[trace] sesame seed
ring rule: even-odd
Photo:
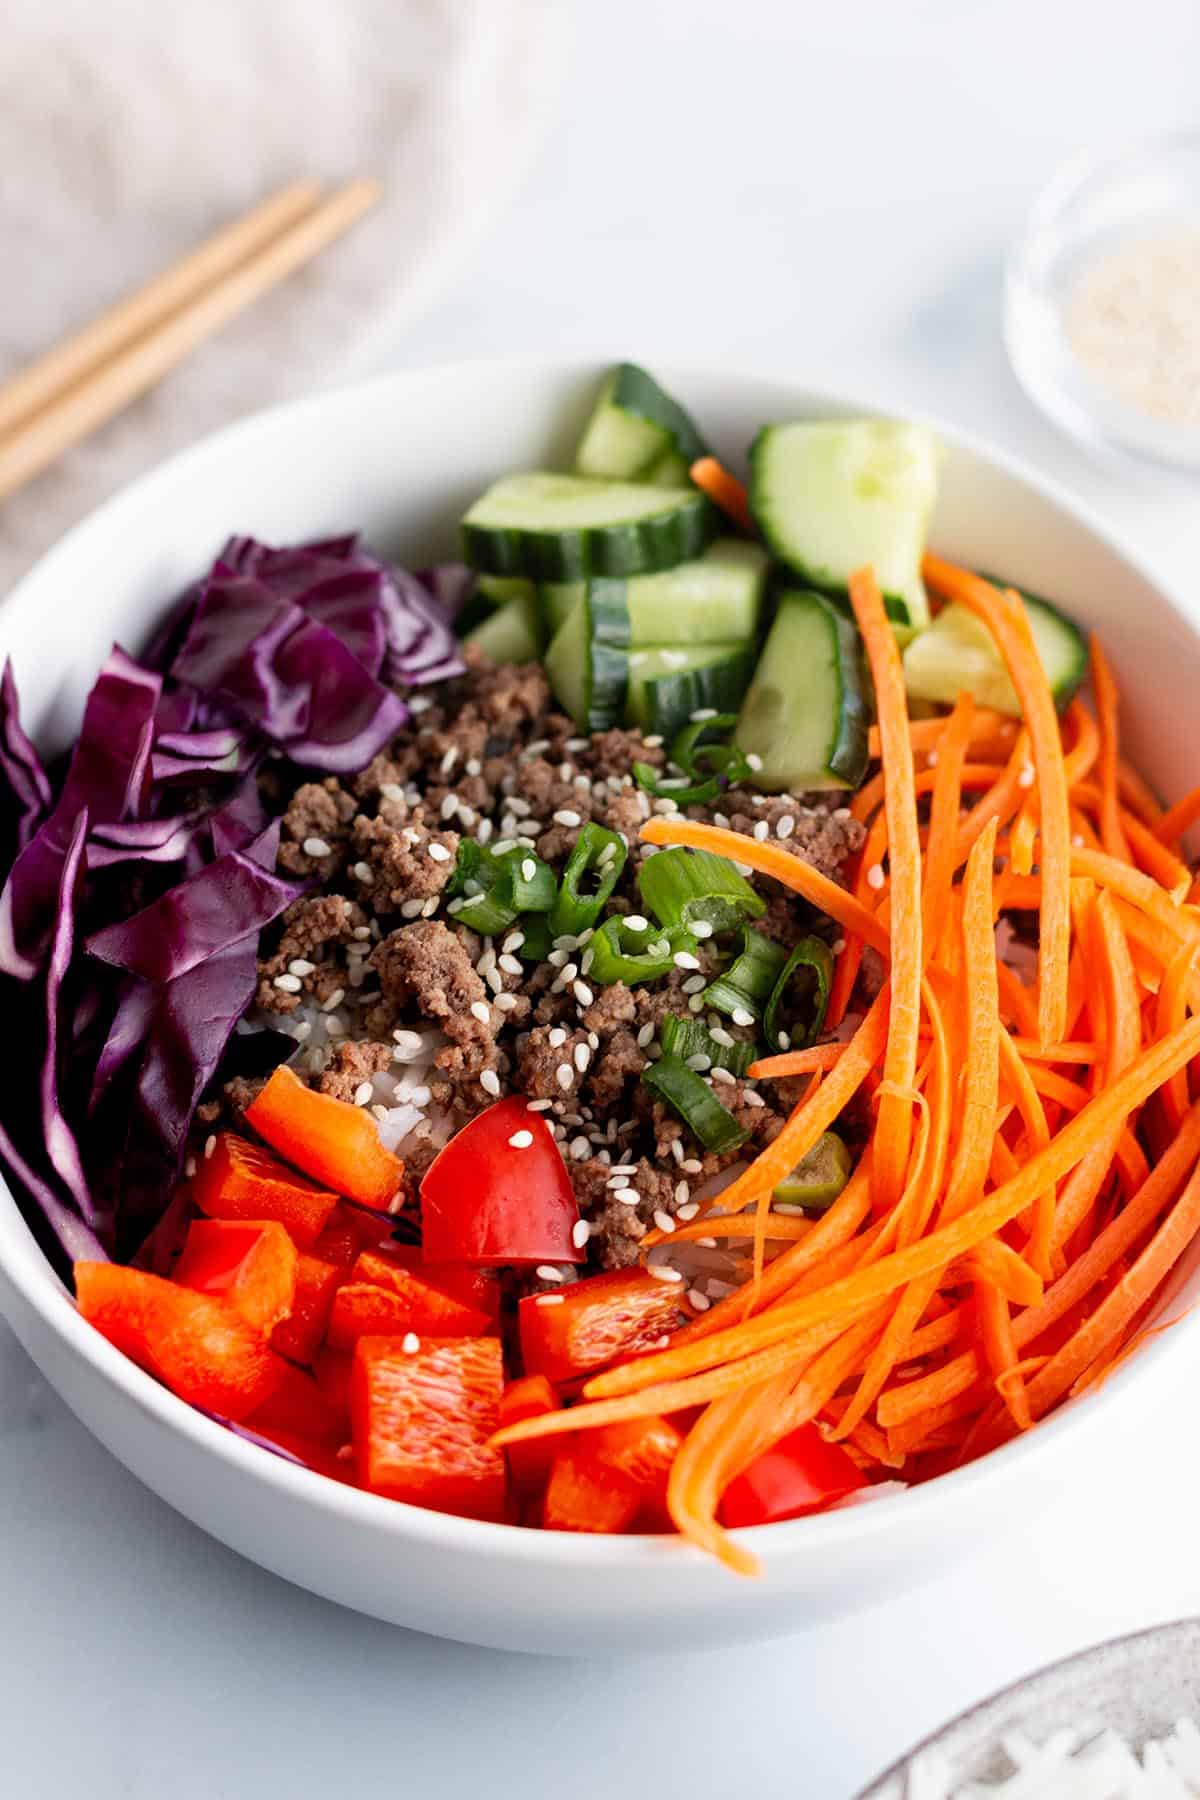
[[[451,852],[446,846],[436,841],[431,841],[427,847],[428,855],[437,862],[448,862],[451,858]]]
[[[761,772],[763,765],[762,757],[758,753],[751,752],[746,754],[746,760],[749,767],[753,772]]]
[[[766,1104],[763,1098],[758,1092],[747,1086],[742,1089],[742,1099],[744,1103],[754,1108],[763,1108]],[[696,1171],[699,1172],[699,1164]]]
[[[728,1070],[716,1065],[712,1071],[712,1079],[725,1085],[736,1086],[736,1077]]]
[[[790,1033],[785,1030],[780,1030],[777,1034],[777,1041],[778,1047],[782,1050],[788,1050],[791,1046],[791,1038]]]
[[[420,1349],[420,1339],[416,1333],[409,1331],[402,1337],[401,1348],[405,1354],[416,1354]]]
[[[360,860],[353,866],[352,873],[361,884],[368,886],[373,885],[375,879],[374,872],[365,861]]]
[[[443,775],[448,775],[453,768],[458,758],[459,751],[457,746],[453,745],[444,753],[440,763],[440,770]]]
[[[567,1034],[565,1028],[559,1026],[551,1029],[548,1038],[549,1047],[556,1049],[560,1047],[566,1042]]]
[[[490,1024],[491,1020],[490,1009],[484,1000],[471,1003],[470,1010],[473,1016],[483,1024]]]
[[[701,1237],[694,1240],[697,1247],[710,1248],[715,1248],[718,1240],[714,1237]]]
[[[368,1081],[363,1081],[355,1088],[353,1098],[354,1104],[359,1107],[363,1107],[370,1101],[373,1091],[372,1083]]]
[[[345,1034],[347,1029],[346,1023],[336,1014],[328,1018],[326,1025],[326,1029],[329,1036],[340,1036]]]
[[[512,1134],[508,1140],[509,1146],[518,1149],[528,1148],[533,1142],[533,1133],[525,1128]]]
[[[517,976],[522,975],[522,965],[516,957],[506,952],[499,957],[498,964],[499,968],[507,973]]]
[[[537,865],[533,858],[526,857],[522,862],[520,872],[523,880],[530,883],[536,875]],[[521,942],[525,941],[522,935]]]
[[[558,1065],[556,1071],[556,1080],[561,1089],[565,1092],[571,1089],[573,1082],[573,1073],[571,1065],[565,1062]]]
[[[615,1193],[613,1197],[620,1204],[630,1207],[639,1206],[641,1197],[637,1191],[629,1187],[625,1187]]]
[[[1085,846],[1085,838],[1080,834],[1074,834],[1071,839],[1072,847],[1081,848]]]
[[[731,1034],[718,1024],[709,1027],[709,1033],[714,1041],[723,1047],[732,1047],[736,1041]]]
[[[585,1136],[580,1135],[572,1139],[569,1148],[573,1160],[580,1161],[587,1159],[592,1147],[589,1139]]]
[[[664,1233],[669,1234],[674,1232],[676,1228],[674,1219],[663,1209],[659,1208],[654,1211],[653,1220],[656,1227]]]
[[[711,1303],[706,1295],[697,1288],[693,1287],[688,1292],[687,1299],[695,1310],[701,1312],[707,1311]]]
[[[496,993],[492,1004],[501,1012],[507,1012],[513,1010],[516,1006],[518,997],[514,994],[506,992]]]
[[[563,1283],[564,1277],[562,1271],[552,1265],[544,1264],[537,1266],[535,1273],[539,1279],[559,1284]]]
[[[586,975],[590,970],[594,962],[594,951],[590,948],[585,949],[581,959],[580,965],[581,973]]]
[[[628,1188],[629,1184],[629,1174],[633,1169],[633,1165],[613,1165],[614,1172],[606,1183],[606,1188],[611,1191]]]
[[[552,816],[554,822],[569,829],[578,827],[582,820],[578,813],[570,809],[562,809],[555,812]]]
[[[661,816],[670,816],[678,812],[678,802],[668,795],[661,795],[652,802],[652,811]],[[647,848],[655,848],[648,845]]]
[[[679,1271],[665,1264],[660,1263],[647,1265],[649,1274],[655,1278],[669,1283],[682,1283],[683,1277]]]
[[[698,970],[700,966],[698,959],[692,953],[685,951],[676,952],[672,959],[676,967],[686,970]]]
[[[478,757],[471,757],[466,762],[464,766],[466,774],[470,777],[478,776],[481,772],[481,763]]]
[[[698,723],[717,717],[717,709],[709,707],[693,709],[689,716],[692,723]]]
[[[578,973],[578,965],[573,961],[568,961],[562,966],[557,986],[564,988],[575,980]]]
[[[874,863],[866,872],[866,882],[869,888],[877,891],[883,888],[886,878],[882,866]]]
[[[549,1110],[553,1103],[548,1099],[536,1099],[527,1102],[527,1108],[530,1112],[541,1113]]]
[[[679,1138],[670,1139],[670,1152],[676,1163],[681,1163],[683,1159],[683,1147],[682,1142]]]
[[[755,824],[753,830],[753,836],[755,840],[760,842],[765,841],[769,834],[770,828],[767,819],[759,819]]]
[[[215,1134],[209,1134],[206,1139],[203,1148],[203,1155],[205,1160],[210,1159],[215,1152],[216,1144],[216,1138]]]
[[[480,822],[475,834],[476,841],[484,847],[488,844],[492,836],[494,827],[490,819],[484,818]]]
[[[429,697],[419,694],[408,701],[409,710],[411,714],[418,715],[428,710],[434,704]]]
[[[781,840],[785,840],[791,837],[795,829],[796,821],[794,815],[784,815],[776,823],[776,836]]]
[[[714,928],[711,922],[704,920],[698,920],[692,926],[693,935],[700,940],[706,940],[713,936]]]
[[[1017,785],[1023,789],[1029,789],[1033,787],[1035,780],[1035,770],[1031,764],[1027,763],[1021,767],[1017,777]]]
[[[707,984],[706,977],[701,974],[697,974],[684,981],[682,985],[682,993],[692,995],[702,992]]]
[[[590,1235],[590,1229],[587,1220],[581,1219],[576,1221],[572,1231],[572,1244],[577,1249],[582,1249],[587,1245]]]
[[[583,980],[575,980],[572,989],[573,995],[580,1006],[588,1007],[592,1004],[594,997],[593,991]]]
[[[700,1210],[699,1202],[688,1201],[684,1204],[679,1206],[677,1210],[678,1219],[687,1222],[696,1217]]]
[[[486,1069],[480,1073],[480,1084],[484,1091],[494,1097],[499,1097],[501,1091],[499,1078],[496,1072],[490,1069]]]
[[[680,1166],[683,1172],[692,1175],[697,1175],[702,1173],[702,1164],[698,1159],[692,1158],[688,1158],[681,1162]]]
[[[540,1306],[548,1306],[562,1304],[564,1300],[565,1296],[559,1293],[544,1293],[536,1296],[536,1303]]]
[[[525,941],[524,933],[519,930],[513,930],[502,942],[501,949],[503,954],[510,954],[521,948]]]
[[[309,960],[302,958],[296,958],[289,962],[288,969],[291,974],[298,977],[306,977],[315,972],[315,965]]]
[[[297,1042],[304,1043],[312,1033],[312,1025],[310,1021],[302,1021],[292,1026],[292,1033]]]
[[[414,919],[422,912],[424,903],[422,899],[416,898],[410,898],[403,902],[400,909],[402,916],[408,919]],[[448,910],[455,914],[462,909],[463,902],[460,898],[451,901]]]
[[[653,1040],[655,1027],[652,1021],[641,1027],[638,1031],[636,1041],[639,1048],[644,1048]]]
[[[832,947],[834,955],[839,955],[843,954],[846,948],[846,940],[842,937],[838,937],[833,943]]]
[[[686,1180],[680,1180],[676,1185],[674,1192],[674,1198],[677,1206],[680,1210],[680,1216],[682,1216],[682,1208],[690,1201],[690,1186]]]
[[[326,1013],[332,1013],[342,1002],[345,998],[345,990],[341,987],[337,987],[322,1004],[322,1010]]]
[[[440,809],[440,818],[444,821],[451,819],[458,810],[459,804],[458,796],[451,792],[443,799]]]
[[[587,1070],[591,1056],[591,1051],[585,1043],[577,1043],[573,1052],[573,1060],[578,1071],[582,1074]]]
[[[295,994],[301,992],[302,984],[299,978],[293,974],[286,973],[275,977],[273,985],[277,988],[287,993]]]
[[[302,847],[303,853],[310,858],[323,858],[331,854],[331,846],[323,839],[316,836],[308,836],[303,840]]]
[[[700,1051],[686,1058],[686,1066],[697,1072],[707,1072],[712,1066],[711,1058]]]
[[[747,1009],[738,1007],[733,1009],[731,1016],[733,1023],[743,1028],[747,1028],[753,1026],[755,1022],[754,1015]]]
[[[704,1010],[704,1000],[702,994],[697,993],[691,995],[688,999],[688,1008],[691,1013],[698,1015]]]
[[[752,865],[745,863],[734,861],[734,866],[737,872],[744,877],[748,877],[754,873]]]
[[[435,895],[428,898],[424,903],[421,910],[421,916],[428,918],[433,916],[438,909],[439,901],[439,897]]]

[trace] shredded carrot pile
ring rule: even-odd
[[[753,1063],[749,1077],[811,1082],[777,1137],[673,1241],[754,1242],[753,1280],[691,1319],[655,1350],[593,1374],[575,1406],[506,1427],[500,1443],[696,1408],[671,1474],[666,1503],[679,1531],[741,1573],[756,1561],[720,1524],[722,1494],[759,1454],[806,1424],[843,1443],[870,1479],[918,1483],[1003,1444],[1071,1395],[1100,1383],[1145,1336],[1200,1225],[1200,897],[1181,840],[1200,819],[1200,788],[1165,812],[1121,755],[1118,687],[1100,643],[1091,644],[1093,712],[1077,697],[1059,717],[1019,596],[932,556],[923,571],[934,598],[966,605],[987,628],[1021,702],[1020,722],[985,711],[965,695],[941,718],[909,720],[898,651],[871,570],[859,571],[849,585],[877,703],[870,751],[878,766],[851,804],[867,835],[851,890],[833,885],[784,847],[674,816],[652,818],[642,833],[647,842],[702,848],[755,868],[834,920],[843,935],[827,1021],[830,1040]],[[847,1186],[819,1219],[774,1210],[774,1188],[849,1106],[865,1121],[866,1142]],[[853,1031],[844,1025],[866,945],[883,959],[887,979]],[[998,955],[998,923],[1028,940],[1030,914],[1040,926],[1020,973]],[[715,468],[701,484],[735,514],[738,497]]]

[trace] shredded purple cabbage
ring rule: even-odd
[[[408,710],[396,688],[442,679],[462,669],[450,623],[473,579],[455,564],[414,577],[381,562],[353,535],[283,549],[236,537],[167,618],[141,664],[114,647],[87,700],[78,739],[57,794],[22,726],[11,668],[0,679],[0,992],[23,1052],[4,1096],[0,1160],[28,1205],[34,1225],[65,1259],[137,1256],[143,1267],[169,1263],[183,1226],[177,1186],[197,1106],[220,1071],[266,1072],[295,1052],[294,1039],[279,1032],[236,1029],[254,1001],[259,935],[303,890],[275,872],[280,827],[264,807],[258,772],[270,756],[283,793],[310,769],[347,774],[364,767],[406,721]]]

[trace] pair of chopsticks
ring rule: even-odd
[[[316,183],[305,181],[289,185],[203,242],[199,247],[28,366],[0,388],[0,500],[16,491],[175,368],[196,346],[345,232],[378,198],[381,190],[375,181],[359,177],[326,197]]]

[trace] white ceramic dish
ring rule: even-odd
[[[600,1539],[540,1533],[440,1516],[341,1487],[249,1445],[187,1408],[87,1327],[44,1260],[7,1190],[0,1189],[0,1305],[37,1364],[105,1445],[171,1505],[248,1557],[315,1592],[397,1623],[482,1644],[531,1650],[580,1651],[703,1645],[775,1632],[852,1609],[924,1578],[1012,1520],[1030,1521],[1040,1496],[1078,1478],[1110,1447],[1114,1416],[1134,1428],[1133,1397],[1166,1358],[1195,1353],[1200,1325],[1195,1318],[1144,1348],[1094,1396],[1066,1409],[1018,1443],[921,1491],[754,1533],[764,1578],[740,1581],[687,1546],[657,1538]],[[77,528],[29,575],[0,611],[0,653],[13,656],[27,722],[44,747],[59,748],[74,734],[85,693],[113,638],[139,649],[159,609],[203,567],[232,530],[283,542],[361,526],[378,546],[410,561],[453,552],[456,516],[496,473],[565,454],[601,374],[598,365],[519,360],[405,373],[269,413],[214,437],[144,479]],[[1028,471],[947,429],[947,460],[933,537],[939,548],[1048,593],[1103,632],[1121,677],[1131,739],[1149,774],[1174,798],[1200,772],[1200,638],[1178,609],[1079,509]],[[770,419],[871,410],[869,400],[848,401],[768,377],[656,364],[657,373],[691,406],[720,451],[736,461],[758,425]]]
[[[923,1742],[865,1789],[858,1800],[906,1800],[906,1796],[929,1791],[933,1763],[956,1784],[971,1781],[996,1782],[1012,1771],[1000,1741],[1010,1733],[1020,1733],[1036,1745],[1046,1744],[1057,1731],[1085,1729],[1089,1722],[1114,1730],[1140,1753],[1147,1742],[1166,1736],[1180,1718],[1200,1718],[1200,1619],[1184,1619],[1105,1643],[1049,1666],[969,1709]]]

